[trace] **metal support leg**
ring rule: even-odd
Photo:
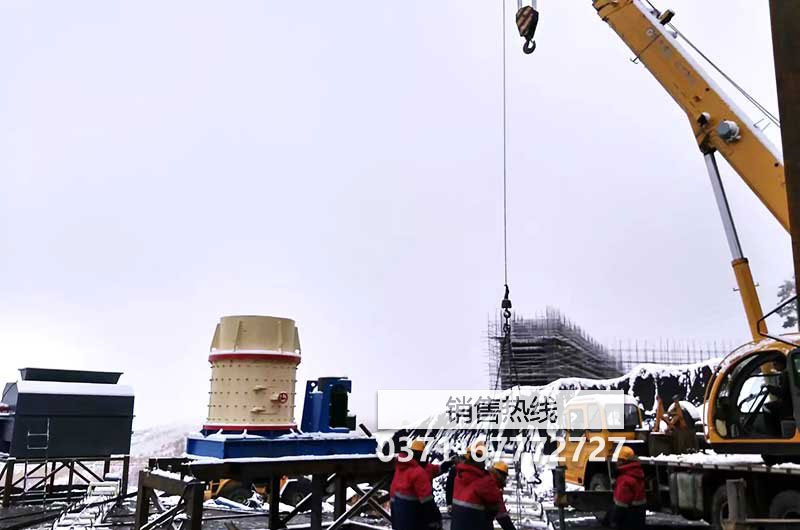
[[[313,491],[304,497],[287,516],[281,519],[281,525],[277,528],[283,528],[297,515],[302,512],[307,510],[307,509],[313,501]],[[323,491],[334,481],[336,474],[333,474],[325,480]]]
[[[67,500],[68,504],[71,503],[72,493],[73,495],[74,471],[74,459],[67,462],[68,468],[68,481]]]
[[[269,506],[268,526],[270,530],[274,530],[282,528],[283,526],[280,516],[280,477],[270,477]]]
[[[3,507],[9,507],[11,503],[11,496],[13,488],[13,482],[15,463],[15,459],[10,458],[6,461],[5,468],[5,486],[3,492],[3,498],[2,503]]]
[[[186,508],[187,519],[182,526],[182,530],[202,530],[203,505],[204,499],[204,483],[195,483],[188,486],[186,496]]]
[[[129,454],[123,457],[122,470],[120,492],[125,495],[128,491],[130,459]]]
[[[311,518],[311,530],[322,530],[322,504],[324,495],[325,477],[321,475],[312,475],[312,495]]]
[[[345,512],[347,499],[346,497],[347,487],[346,482],[343,476],[337,475],[334,484],[334,491],[335,495],[334,500],[334,519],[338,518]]]

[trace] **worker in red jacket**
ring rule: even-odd
[[[397,457],[394,476],[390,489],[390,498],[392,518],[392,527],[396,530],[437,530],[442,528],[441,515],[433,497],[432,483],[429,473],[425,469],[421,461],[425,446],[422,441],[415,441],[411,446],[411,457],[402,454]]]
[[[444,461],[440,464],[433,463],[423,458],[425,447],[425,443],[420,440],[415,440],[410,447],[413,456],[420,464],[426,472],[432,482],[437,477],[443,474],[448,473],[451,468],[457,461],[453,458]]]
[[[502,529],[503,530],[516,530],[516,528],[505,505],[503,497],[503,491],[507,482],[508,472],[508,465],[502,461],[497,461],[491,470],[491,472],[494,477],[500,492],[500,501],[498,513],[495,518]]]
[[[645,528],[646,510],[646,488],[644,471],[633,450],[625,445],[620,451],[617,466],[617,476],[614,488],[614,520],[618,528],[629,530],[640,530]]]
[[[486,456],[486,447],[481,441],[471,447],[466,456],[465,461],[456,465],[452,503],[451,530],[491,530],[493,526],[493,520],[500,510],[500,506],[502,502],[502,493],[493,474],[487,471],[481,460]]]

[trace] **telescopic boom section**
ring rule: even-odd
[[[645,6],[638,0],[594,0],[593,4],[599,15],[612,28],[634,53],[635,61],[642,62],[687,115],[700,150],[704,154],[731,251],[735,275],[753,338],[758,341],[767,330],[763,322],[759,322],[763,315],[747,260],[742,253],[714,159],[714,153],[720,153],[783,227],[789,232],[789,215],[786,192],[783,161],[780,154],[764,135],[729,98],[678,42],[676,36],[667,26],[675,13],[669,11],[658,13]]]
[[[702,153],[718,152],[723,156],[784,228],[788,231],[789,223],[782,157],[760,130],[750,123],[746,115],[726,97],[722,90],[683,48],[667,27],[638,0],[595,0],[594,5],[599,15],[612,28],[687,114]]]

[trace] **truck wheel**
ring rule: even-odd
[[[588,485],[588,490],[593,491],[611,491],[611,484],[610,479],[605,472],[597,472],[591,476]],[[608,512],[606,511],[594,511],[594,515],[600,523],[605,523]]]
[[[710,508],[710,518],[709,522],[713,530],[723,530],[722,521],[728,518],[728,503],[726,485],[724,483],[718,487],[712,498]]]
[[[247,504],[248,499],[252,496],[251,490],[240,483],[231,480],[219,493],[218,496],[240,504]]]
[[[282,493],[281,492],[280,500],[285,504],[296,507],[311,491],[311,481],[305,477],[301,477],[286,484]]]
[[[779,493],[775,496],[770,504],[769,511],[770,518],[783,519],[793,518],[792,519],[800,518],[800,491],[794,490],[787,490]],[[780,529],[789,529],[790,525],[780,526],[774,527]]]

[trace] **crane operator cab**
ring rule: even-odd
[[[765,456],[765,461],[791,461],[800,459],[800,382],[800,348],[772,339],[749,344],[735,351],[723,361],[707,387],[707,440],[717,452],[759,453]]]

